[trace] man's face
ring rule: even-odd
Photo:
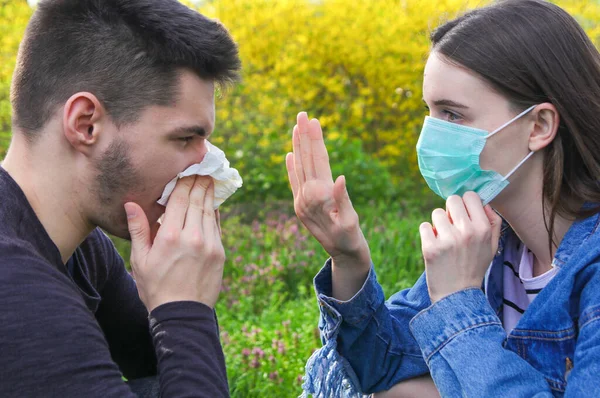
[[[152,226],[164,212],[165,208],[157,203],[167,183],[190,165],[201,162],[207,151],[205,141],[213,130],[215,121],[214,86],[212,82],[203,80],[190,72],[183,72],[180,77],[178,94],[172,107],[152,106],[143,110],[137,123],[123,127],[115,136],[96,163],[97,174],[92,192],[95,203],[92,222],[114,235],[128,239],[129,235],[123,204],[132,201],[141,206]]]

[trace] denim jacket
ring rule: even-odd
[[[314,282],[321,313],[319,325],[324,346],[315,352],[307,362],[303,396],[313,395],[318,398],[341,397],[361,397],[365,394],[386,390],[403,380],[430,373],[441,395],[447,397],[600,397],[600,243],[599,214],[574,223],[563,238],[553,261],[559,272],[529,306],[514,329],[507,335],[501,323],[504,247],[510,239],[518,239],[512,230],[506,228],[501,235],[498,253],[491,264],[483,289],[471,288],[459,291],[431,305],[424,275],[420,277],[413,287],[399,292],[385,301],[373,267],[360,291],[349,301],[339,301],[331,297],[332,284],[330,259],[316,276]]]

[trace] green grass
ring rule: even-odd
[[[319,313],[311,280],[327,258],[326,253],[291,213],[289,206],[276,206],[277,212],[249,207],[224,210],[222,223],[223,241],[227,253],[223,289],[217,305],[221,333],[227,364],[232,397],[285,397],[298,396],[305,362],[313,351],[320,346],[317,324]],[[357,208],[365,235],[369,242],[378,277],[387,297],[399,290],[411,286],[423,270],[417,226],[426,219],[425,212],[414,206],[410,207],[392,206],[372,203]],[[128,243],[116,239],[119,250],[127,261],[129,254]]]

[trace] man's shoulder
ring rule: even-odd
[[[12,240],[8,241],[0,239],[0,299],[4,303],[10,303],[15,308],[27,307],[27,302],[41,300],[40,295],[46,295],[56,291],[68,292],[69,297],[76,292],[65,270],[61,270],[41,255],[25,241]]]
[[[33,244],[25,239],[13,237],[10,237],[0,234],[0,274],[5,268],[19,267],[22,263],[27,262],[36,263],[34,264],[46,263],[49,267],[51,264],[40,255]]]

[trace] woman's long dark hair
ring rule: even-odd
[[[552,103],[559,112],[560,122],[556,138],[544,150],[543,183],[543,197],[544,221],[550,237],[550,253],[554,244],[554,223],[557,213],[572,220],[588,217],[600,211],[600,78],[600,54],[576,20],[558,6],[540,0],[508,0],[471,11],[437,28],[431,36],[434,51],[482,76],[491,86],[510,101],[516,111],[544,102]],[[595,206],[582,208],[583,202],[591,202]]]

